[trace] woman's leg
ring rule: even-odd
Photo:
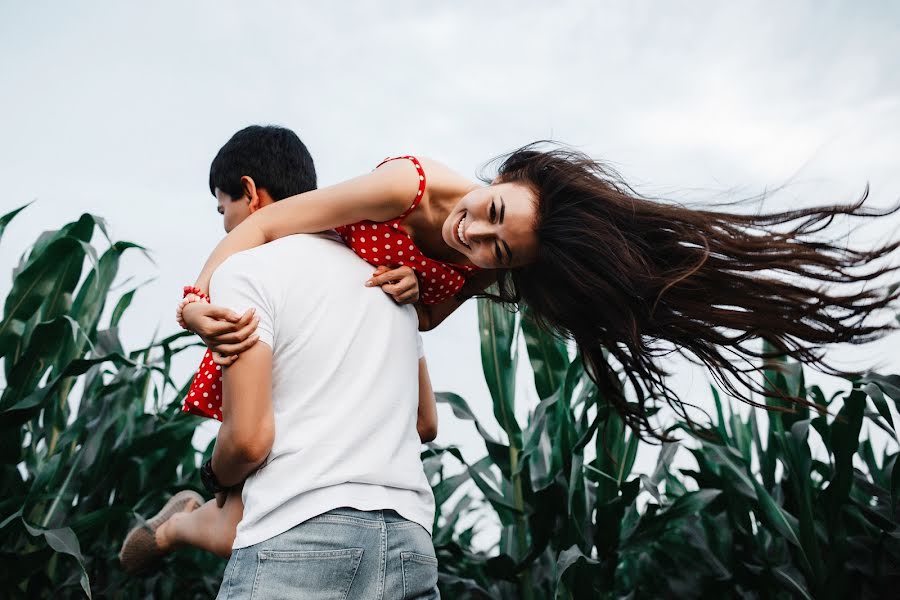
[[[211,500],[191,512],[182,512],[174,515],[156,530],[156,543],[163,552],[170,552],[182,545],[190,545],[216,554],[223,557],[229,557],[236,532],[236,528],[242,517],[243,507],[240,486],[229,493],[223,507],[219,508],[215,500]]]

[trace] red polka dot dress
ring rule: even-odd
[[[423,255],[403,228],[401,223],[419,204],[425,192],[426,180],[424,171],[419,161],[413,155],[385,159],[379,166],[393,160],[410,160],[416,167],[419,179],[419,184],[416,196],[408,209],[395,219],[383,222],[367,221],[335,228],[350,248],[359,256],[374,266],[385,265],[410,267],[419,275],[421,301],[425,304],[434,304],[442,302],[454,296],[463,286],[468,276],[477,270],[477,267],[459,265],[433,260]]]
[[[222,386],[221,375],[221,367],[214,363],[211,351],[207,350],[203,358],[186,397],[183,403],[182,411],[200,416],[222,420],[221,406],[222,402],[221,390]]]
[[[365,221],[335,228],[337,232],[355,253],[373,266],[409,266],[418,274],[420,286],[420,300],[425,304],[436,304],[451,298],[461,290],[467,278],[477,271],[477,267],[461,265],[433,260],[422,254],[402,226],[403,221],[419,204],[426,190],[426,177],[420,162],[412,155],[385,159],[378,166],[393,160],[410,160],[418,172],[419,184],[416,196],[407,210],[395,219],[383,222]],[[183,411],[221,421],[221,368],[213,363],[211,352],[207,350],[184,402]]]

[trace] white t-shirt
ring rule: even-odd
[[[273,348],[272,396],[275,430],[273,447],[263,466],[246,480],[243,490],[244,513],[232,547],[241,548],[267,540],[314,516],[344,506],[365,510],[392,509],[431,532],[435,502],[420,459],[421,446],[416,427],[418,400],[418,362],[421,352],[415,309],[397,305],[380,289],[363,287],[374,270],[337,239],[326,234],[290,236],[229,257],[216,271],[209,287],[215,303],[241,313],[249,307],[257,308],[259,341]]]

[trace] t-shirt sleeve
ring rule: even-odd
[[[424,350],[423,339],[420,333],[416,331],[417,339],[417,350],[419,360],[425,356]]]
[[[230,309],[242,315],[248,308],[255,308],[259,322],[255,333],[259,336],[259,340],[274,348],[274,294],[270,283],[261,275],[265,272],[258,260],[248,254],[237,254],[228,258],[213,274],[210,284],[210,295],[213,304]]]

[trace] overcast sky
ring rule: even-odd
[[[191,283],[224,231],[207,186],[209,161],[234,131],[252,123],[275,123],[295,129],[313,152],[322,186],[366,172],[388,154],[413,153],[435,158],[472,177],[489,158],[536,139],[555,138],[614,163],[641,192],[692,200],[753,195],[791,180],[792,186],[767,201],[771,208],[855,199],[869,181],[874,205],[887,206],[900,197],[900,7],[894,2],[507,2],[332,2],[306,6],[283,2],[24,3],[7,1],[0,4],[0,159],[2,213],[35,198],[36,202],[7,230],[0,249],[0,272],[7,273],[40,230],[55,228],[88,210],[108,220],[113,237],[141,243],[151,249],[156,265],[135,253],[123,261],[122,276],[156,279],[140,291],[122,325],[127,347],[142,344],[158,329],[164,335],[177,330],[172,315],[182,285]],[[468,305],[425,338],[435,388],[460,392],[490,424],[490,401],[481,373],[474,305]],[[893,372],[900,372],[900,335],[861,351],[838,350],[834,355],[864,365],[879,359]],[[461,443],[470,459],[482,453],[470,427],[442,411],[440,443]],[[705,373],[682,367],[675,387],[700,405],[709,399]],[[853,234],[852,243],[873,244],[896,231],[898,219]],[[198,352],[175,365],[182,381],[199,358]],[[525,395],[518,411],[527,412],[534,394]],[[0,293],[9,292],[9,276],[1,275]]]

